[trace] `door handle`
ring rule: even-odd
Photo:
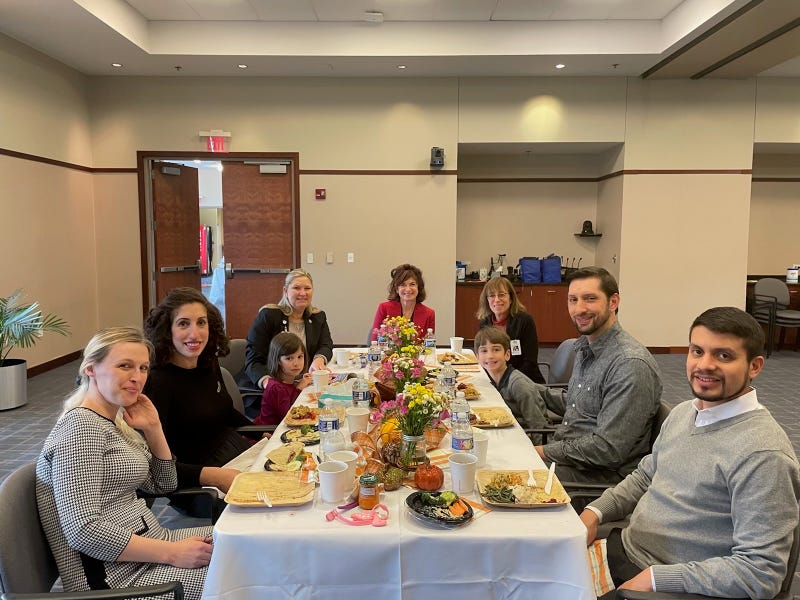
[[[236,273],[265,274],[287,274],[292,270],[287,268],[272,268],[268,267],[264,268],[233,268],[232,263],[226,263],[225,268],[226,278],[233,279]]]
[[[159,271],[162,273],[178,272],[189,271],[199,271],[199,267],[196,263],[195,265],[169,266],[160,267]]]

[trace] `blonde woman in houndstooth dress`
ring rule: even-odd
[[[187,598],[200,598],[212,550],[211,527],[171,530],[162,528],[143,500],[136,497],[137,488],[155,494],[174,490],[177,484],[175,464],[162,430],[157,411],[148,398],[141,394],[148,372],[152,346],[136,328],[114,328],[101,331],[87,344],[80,370],[80,385],[65,401],[64,411],[45,442],[37,465],[36,492],[41,521],[58,566],[65,590],[76,591],[158,583],[179,580],[183,583]]]

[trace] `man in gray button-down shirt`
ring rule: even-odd
[[[599,267],[588,267],[574,272],[569,279],[568,306],[569,314],[581,336],[575,343],[576,359],[565,402],[563,421],[548,444],[535,448],[545,462],[556,461],[556,473],[562,481],[616,483],[633,471],[641,458],[649,453],[653,421],[658,410],[662,387],[659,370],[652,356],[644,346],[622,329],[617,320],[617,310],[620,300],[617,283],[609,272]]]

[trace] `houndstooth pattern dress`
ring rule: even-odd
[[[157,493],[174,490],[177,484],[174,462],[154,458],[147,449],[136,447],[122,436],[113,422],[86,408],[78,407],[66,413],[56,424],[46,440],[37,464],[36,493],[41,522],[57,563],[65,591],[77,591],[159,583],[180,580],[184,586],[187,600],[200,598],[207,568],[184,569],[158,563],[116,562],[133,534],[156,539],[173,541],[195,535],[211,535],[211,527],[170,530],[162,527],[142,499],[137,498],[136,489]]]

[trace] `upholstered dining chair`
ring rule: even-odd
[[[546,385],[551,386],[566,386],[569,382],[574,367],[575,355],[574,345],[578,338],[570,338],[561,342],[554,352],[550,362],[538,362],[539,367],[546,367],[547,372],[546,377]]]
[[[775,339],[776,329],[780,327],[779,347],[783,345],[785,330],[789,328],[796,328],[800,337],[800,311],[789,309],[790,297],[788,287],[784,281],[774,278],[762,278],[756,282],[754,289],[754,300],[752,306],[752,314],[756,320],[767,325],[767,357],[770,356],[775,347]]]
[[[177,600],[182,600],[184,596],[182,584],[178,581],[162,584],[80,592],[50,592],[59,576],[56,564],[40,522],[35,493],[35,463],[30,463],[19,468],[8,476],[0,486],[0,577],[1,600],[93,600],[151,597],[168,593]]]

